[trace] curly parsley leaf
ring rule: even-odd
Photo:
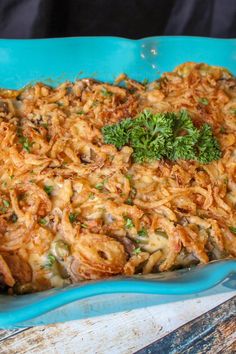
[[[104,126],[102,129],[103,137],[104,135],[104,140],[106,144],[112,144],[116,146],[117,148],[121,148],[123,146],[128,144],[130,136],[130,132],[129,129],[132,128],[132,124],[133,126],[132,120],[129,118],[124,120],[117,124]]]
[[[114,145],[119,149],[126,145],[133,147],[133,157],[134,161],[139,163],[162,159],[177,160],[181,159],[186,160],[196,160],[202,163],[208,163],[214,160],[218,160],[221,156],[220,146],[213,134],[212,129],[209,125],[205,124],[199,129],[195,127],[187,111],[183,110],[178,113],[163,113],[153,114],[146,110],[134,119],[127,118],[116,124],[103,127],[102,132],[105,143]]]
[[[197,147],[198,151],[198,161],[205,164],[210,163],[211,161],[220,159],[221,155],[220,147],[218,142],[216,138],[213,135],[212,129],[211,128],[208,124],[204,124],[201,129],[200,131],[200,135],[198,141]]]

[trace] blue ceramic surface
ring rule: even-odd
[[[171,71],[176,66],[187,61],[203,62],[228,68],[232,73],[236,74],[236,39],[214,39],[195,37],[152,37],[134,41],[122,38],[108,37],[84,37],[80,38],[45,39],[41,40],[0,40],[0,87],[9,88],[20,88],[29,83],[40,81],[55,85],[66,80],[72,80],[83,77],[91,77],[112,82],[122,72],[137,80],[147,79],[151,81],[158,77],[165,71]],[[104,314],[113,311],[155,304],[158,297],[145,297],[139,298],[130,295],[129,301],[125,301],[115,295],[116,301],[111,300],[104,302],[104,294],[126,293],[141,294],[154,294],[165,295],[166,301],[177,301],[184,296],[192,296],[213,287],[221,282],[221,287],[214,288],[220,290],[228,288],[236,288],[233,274],[236,274],[236,260],[225,260],[194,268],[195,269],[144,277],[140,276],[129,279],[116,279],[73,285],[63,289],[54,289],[40,293],[21,296],[12,296],[0,295],[0,328],[11,328],[15,326],[32,325],[72,319]],[[96,296],[93,307],[90,300],[90,308],[87,304],[91,296]],[[68,305],[76,300],[80,300],[80,306],[76,303]]]

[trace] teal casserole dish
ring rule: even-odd
[[[47,39],[39,40],[0,40],[0,87],[5,88],[18,89],[32,82],[41,81],[51,84],[57,84],[66,80],[75,80],[82,77],[93,77],[97,79],[112,82],[119,74],[124,72],[130,77],[140,81],[147,79],[151,81],[155,79],[164,72],[173,70],[176,66],[187,61],[204,62],[213,65],[224,66],[236,75],[236,40],[227,40],[191,37],[152,37],[135,41],[121,38],[109,37]],[[236,273],[236,261],[231,259],[211,263],[205,266],[168,273],[144,276],[138,275],[131,278],[116,278],[106,280],[86,282],[66,287],[62,289],[53,289],[39,293],[21,296],[14,296],[0,295],[0,328],[6,328],[47,323],[97,315],[119,310],[144,306],[155,304],[159,301],[175,301],[212,288],[221,283],[217,291],[235,288],[234,274]],[[124,297],[113,295],[117,293],[138,294],[145,294],[141,297],[133,296]],[[158,295],[153,297],[147,294]]]

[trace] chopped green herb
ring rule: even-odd
[[[102,86],[101,92],[104,96],[109,97],[110,97],[114,94],[112,92],[107,90],[107,88],[103,87]]]
[[[132,255],[137,255],[141,253],[142,251],[140,247],[138,247],[134,249],[132,253],[134,254]]]
[[[94,100],[92,104],[93,108],[94,107],[98,106],[99,102],[98,100]]]
[[[144,237],[146,237],[148,234],[147,229],[144,227],[142,227],[142,229],[138,231],[138,235]]]
[[[209,124],[204,124],[200,129],[196,128],[187,112],[183,110],[178,113],[161,113],[153,114],[146,110],[134,119],[127,118],[116,124],[102,127],[103,138],[105,143],[114,145],[119,149],[125,145],[130,145],[133,149],[133,157],[136,162],[140,163],[154,160],[167,159],[176,161],[180,159],[187,160],[196,160],[202,163],[208,163],[214,160],[218,160],[221,156],[220,146],[213,134],[212,129]]]
[[[46,129],[48,129],[48,124],[47,123],[43,123],[40,125]]]
[[[0,206],[0,212],[2,213],[6,213],[7,209],[8,208],[4,207]]]
[[[47,185],[44,186],[44,191],[50,196],[51,195],[53,190],[53,186]]]
[[[132,229],[130,228],[134,227],[134,225],[132,219],[128,217],[124,217],[125,223],[125,228],[128,229]]]
[[[221,126],[220,131],[220,133],[225,133],[226,131],[225,127],[223,126]]]
[[[96,184],[95,187],[96,189],[101,190],[104,188],[104,184],[107,182],[106,178],[105,180]]]
[[[209,103],[208,99],[204,98],[199,98],[198,102],[204,105],[208,105]]]
[[[168,235],[165,233],[167,232],[165,232],[161,229],[156,229],[155,232],[156,234],[165,238],[168,238]]]
[[[146,78],[145,78],[142,83],[142,84],[146,86],[148,84],[149,80]]]
[[[130,181],[131,181],[133,176],[129,174],[128,174],[124,176],[129,180]]]
[[[82,223],[80,224],[82,228],[88,228],[88,225],[84,223]]]
[[[9,208],[10,206],[10,202],[7,200],[3,200],[3,203],[6,208]]]
[[[84,111],[82,110],[75,112],[79,115],[85,114],[84,113]]]
[[[14,179],[14,175],[11,175],[9,176],[11,180]]]
[[[64,103],[62,102],[57,102],[57,105],[60,106],[64,106]]]
[[[101,190],[103,189],[104,185],[104,183],[102,182],[98,183],[95,185],[95,187],[96,189]]]
[[[69,221],[72,223],[76,221],[78,216],[78,213],[70,213],[69,216]]]
[[[95,197],[94,193],[90,192],[92,193],[89,193],[89,199],[93,200]]]
[[[48,220],[45,218],[40,218],[39,220],[39,224],[44,226],[48,224]]]
[[[129,198],[124,202],[129,205],[133,205],[133,202],[131,198]]]
[[[16,134],[18,138],[22,137],[22,128],[21,127],[17,127]]]
[[[56,262],[56,258],[51,254],[48,254],[47,259],[47,263],[45,265],[46,268],[51,268],[54,264]]]
[[[136,194],[137,194],[137,192],[136,188],[132,187],[130,191],[130,197],[135,198]]]
[[[2,185],[5,189],[7,186],[7,182],[5,180],[2,184]]]
[[[232,226],[230,226],[229,229],[232,233],[236,234],[236,227]]]
[[[230,108],[230,110],[229,110],[231,114],[232,114],[236,115],[236,108]]]
[[[22,144],[23,149],[29,153],[30,153],[30,150],[32,146],[34,143],[30,141],[28,137],[22,136],[20,136],[19,139],[19,143]]]

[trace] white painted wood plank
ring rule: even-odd
[[[0,342],[6,339],[7,338],[17,334],[23,331],[24,330],[26,329],[21,328],[23,329],[7,330],[0,330]],[[1,349],[1,345],[0,347]]]
[[[71,354],[75,353],[92,354],[130,354],[143,347],[160,338],[187,322],[236,295],[236,291],[226,293],[211,295],[194,299],[159,305],[151,307],[82,320],[41,327],[32,328],[16,335],[1,342],[0,353],[5,354],[15,353],[20,354],[26,353],[49,354]]]

